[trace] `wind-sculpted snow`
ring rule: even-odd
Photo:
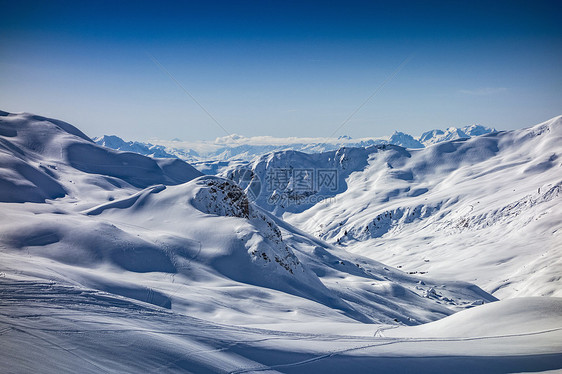
[[[156,185],[147,188],[132,195],[128,197],[118,200],[112,201],[108,203],[104,203],[89,209],[85,210],[84,213],[88,215],[97,215],[102,213],[106,210],[111,209],[124,209],[132,207],[140,201],[141,203],[144,201],[147,194],[156,193],[163,191],[166,187],[163,185]]]
[[[130,186],[144,188],[157,184],[173,185],[183,183],[201,175],[198,171],[188,164],[178,159],[153,159],[133,153],[119,152],[98,146],[79,130],[65,122],[29,114],[10,114],[3,111],[0,120],[0,202],[43,202],[48,199],[62,198],[66,195],[90,195],[94,186],[98,187],[96,193],[100,194],[118,187]]]
[[[176,159],[165,159],[159,160],[153,159],[133,153],[124,153],[115,151],[90,144],[70,144],[66,149],[66,158],[71,166],[81,171],[88,173],[105,175],[121,179],[136,187],[145,188],[153,184],[162,183],[173,185],[183,183],[200,175],[198,171],[186,163]]]
[[[406,329],[400,328],[386,331],[385,335],[395,337],[405,333],[409,336],[413,336],[442,338],[449,337],[468,338],[487,337],[503,335],[509,335],[514,336],[528,332],[532,332],[560,330],[562,326],[562,298],[551,298],[529,297],[504,300],[500,302],[487,304],[479,308],[474,308],[460,312],[452,316],[430,323]]]
[[[74,218],[69,218],[61,215],[56,222],[32,222],[28,225],[20,223],[16,225],[5,223],[3,231],[3,243],[19,251],[24,251],[28,255],[44,257],[66,264],[90,268],[104,264],[118,267],[125,270],[138,273],[155,272],[161,272],[174,273],[176,269],[168,253],[163,249],[154,244],[127,233],[114,226],[104,223],[93,224]]]
[[[33,166],[10,153],[1,152],[9,148],[0,143],[0,184],[0,202],[15,202],[19,203],[26,202],[43,202],[47,199],[53,199],[65,196],[67,192],[62,185],[58,183],[52,172],[46,167],[42,170]]]
[[[27,263],[26,256],[33,260],[27,266],[29,274],[97,289],[194,313],[202,316],[223,315],[226,320],[263,321],[265,315],[272,320],[316,319],[320,316],[366,322],[383,321],[413,324],[433,320],[476,303],[496,300],[469,284],[430,281],[426,288],[448,284],[439,294],[442,299],[425,297],[426,290],[417,277],[410,277],[372,261],[338,251],[324,243],[297,231],[253,204],[246,192],[231,180],[209,176],[197,178],[187,183],[176,185],[181,179],[192,179],[191,169],[179,160],[155,160],[138,155],[107,150],[63,130],[54,130],[52,122],[44,121],[34,129],[44,134],[45,145],[35,140],[32,152],[29,146],[22,147],[25,157],[33,162],[52,166],[52,175],[68,190],[66,196],[27,207],[6,206],[1,241],[15,263]],[[369,151],[362,149],[344,149],[330,154],[314,155],[294,154],[294,158],[307,157],[311,165],[324,160],[344,174],[366,165]],[[246,303],[255,303],[256,313],[243,313]],[[18,135],[16,145],[29,144],[28,138]],[[267,161],[272,165],[283,165],[282,157],[277,161],[273,158]],[[24,127],[27,116],[13,115]],[[47,270],[33,264],[52,261]]]
[[[288,244],[275,219],[248,201],[244,192],[230,180],[209,176],[196,179],[186,184],[155,190],[146,190],[131,199],[110,202],[86,211],[110,222],[127,222],[135,227],[171,232],[201,244],[199,249],[190,262],[197,263],[234,281],[253,286],[265,287],[309,300],[339,311],[351,318],[364,322],[383,319],[388,319],[388,315],[410,324],[433,319],[432,315],[449,315],[451,311],[424,297],[417,278],[405,278],[374,262],[359,265],[359,259],[344,259],[344,253],[330,255],[331,260],[314,264],[313,271],[307,263],[303,263],[299,256],[310,257],[304,254],[304,248],[314,247],[318,253],[325,244],[315,243],[315,239],[291,234],[292,228],[285,227],[290,238]],[[466,307],[476,300],[493,301],[492,297],[465,284],[451,285],[451,289],[465,300],[448,304],[453,308]],[[353,273],[354,283],[362,281],[369,290],[365,292],[355,288],[353,296],[330,281],[334,276],[338,278],[349,272]],[[419,306],[408,309],[402,306],[406,299]],[[386,272],[385,277],[375,277],[373,270]],[[381,282],[386,286],[379,287],[367,286],[374,281]],[[329,253],[327,248],[321,251],[324,257]],[[401,292],[388,291],[388,287]]]

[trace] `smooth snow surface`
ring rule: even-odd
[[[455,169],[501,156],[500,162],[511,161],[501,151],[508,144],[529,157],[554,151],[559,139],[544,140],[538,132],[557,134],[555,121],[525,132],[495,135],[463,142],[443,143],[415,153],[393,145],[312,155],[306,161],[319,168],[324,162],[340,168],[345,180],[322,216],[316,204],[303,209],[276,211],[249,197],[244,188],[224,177],[203,175],[179,159],[156,159],[98,146],[70,124],[34,115],[0,113],[0,324],[2,373],[167,372],[425,372],[500,373],[562,369],[562,312],[560,299],[545,297],[501,300],[463,279],[463,271],[409,273],[374,260],[386,235],[370,236],[359,225],[376,207],[400,198],[420,199],[437,193],[428,206],[447,195],[446,179],[455,176]],[[419,171],[426,179],[427,192],[407,192],[371,194],[372,207],[363,195],[378,185],[367,181],[377,175],[390,184],[417,181]],[[555,157],[518,166],[520,181],[530,172],[545,186],[552,181],[545,176],[559,167]],[[520,206],[524,217],[528,209],[555,210],[556,192],[554,184]],[[455,212],[452,201],[465,201],[475,188],[462,179],[448,181],[460,185],[440,208]],[[348,216],[344,225],[355,236],[335,246],[340,231],[331,229],[330,218]],[[546,289],[559,287],[556,280],[546,283],[542,277],[556,271],[556,263],[549,257],[552,268],[545,266],[534,284]],[[528,224],[511,229],[499,219],[497,224],[508,239],[511,230],[540,235]],[[512,193],[490,182],[480,187],[503,199]],[[340,204],[344,196],[363,210],[351,214]],[[270,159],[282,165],[284,153],[255,159],[254,167]],[[471,270],[480,276],[491,269],[506,270],[497,263]],[[323,231],[308,227],[306,218],[326,221]],[[546,212],[542,219],[554,228],[558,223]],[[455,263],[444,254],[441,265]],[[287,215],[299,228],[279,218]],[[493,208],[493,197],[482,202]],[[391,252],[395,242],[389,238],[388,247]],[[542,140],[526,145],[527,138]],[[394,173],[384,163],[393,162]],[[476,246],[472,256],[482,256]],[[499,239],[489,236],[490,246]]]
[[[349,334],[343,325],[338,333],[323,332],[321,326],[314,332],[277,331],[219,324],[198,319],[109,294],[55,284],[11,279],[0,280],[1,296],[0,330],[2,334],[0,353],[4,372],[87,373],[113,372],[236,373],[255,372],[316,373],[365,372],[390,373],[501,373],[542,372],[561,368],[562,328],[560,321],[560,299],[544,298],[541,305],[547,308],[541,315],[549,322],[544,326],[526,325],[522,328],[513,324],[537,317],[533,304],[524,299],[519,303],[503,305],[506,301],[493,303],[493,310],[486,310],[485,319],[480,319],[480,308],[484,311],[487,305],[468,310],[434,323],[439,334],[424,335],[420,326],[388,330],[371,325],[362,325],[371,332],[376,332],[377,336],[364,336]],[[496,320],[510,316],[513,330],[485,330],[484,336],[462,335],[455,329],[448,333],[442,329],[451,322],[455,328],[460,323],[493,326]],[[516,317],[509,312],[513,306],[518,307]]]

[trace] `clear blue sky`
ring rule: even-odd
[[[377,2],[333,1],[203,1],[178,3],[167,1],[0,1],[0,110],[31,112],[66,120],[91,135],[116,134],[130,140],[179,137],[185,140],[213,139],[226,133],[149,58],[150,53],[232,134],[285,136],[329,136],[409,55],[414,57],[336,134],[357,137],[388,135],[395,129],[415,134],[429,129],[478,123],[504,129],[526,127],[562,113],[562,27],[560,2],[398,1]]]

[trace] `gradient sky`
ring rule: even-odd
[[[184,140],[211,139],[231,133],[246,135],[299,136],[329,136],[409,57],[407,64],[335,134],[361,137],[389,135],[395,129],[418,135],[425,130],[478,123],[504,130],[529,126],[562,114],[562,6],[559,1],[494,2],[462,1],[373,1],[367,2],[243,1],[151,2],[133,1],[0,1],[0,109],[12,112],[27,111],[68,121],[89,135],[116,134],[128,140],[180,138]],[[221,128],[150,58],[151,54],[221,124]]]

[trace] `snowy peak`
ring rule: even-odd
[[[497,132],[496,128],[491,128],[475,124],[463,127],[462,130],[465,134],[471,137],[483,135],[490,133]]]
[[[247,137],[236,134],[219,137],[212,141],[183,142],[176,139],[172,141],[154,140],[155,144],[129,141],[129,143],[115,136],[105,136],[94,139],[96,143],[113,149],[134,152],[155,157],[176,157],[193,162],[236,161],[249,161],[258,156],[269,153],[287,150],[292,150],[309,153],[319,153],[336,150],[342,147],[367,147],[384,144],[398,145],[407,148],[420,148],[440,142],[462,138],[468,138],[489,133],[496,130],[478,125],[472,125],[461,128],[450,128],[444,131],[440,130],[433,130],[425,133],[418,138],[403,132],[396,131],[389,137],[352,138],[346,135],[335,138],[300,138],[296,137],[278,138],[270,136],[261,136]],[[205,164],[200,166],[205,169]]]
[[[490,133],[496,132],[495,129],[486,127],[479,125],[471,125],[460,128],[450,127],[444,131],[437,129],[426,132],[423,133],[418,139],[425,147],[442,142],[460,139],[465,139]]]
[[[437,139],[442,137],[445,133],[444,131],[437,129],[436,129],[429,131],[425,132],[419,137],[419,141],[423,143],[429,142],[433,139]]]
[[[424,144],[421,143],[412,136],[408,134],[401,132],[395,131],[389,139],[389,143],[394,145],[398,145],[407,148],[423,148]]]
[[[65,122],[35,115],[26,113],[17,114],[3,113],[0,117],[0,136],[4,138],[3,145],[6,150],[21,157],[32,158],[38,158],[60,159],[65,145],[70,141],[92,144],[92,142],[85,134],[73,126]]]
[[[116,150],[123,151],[132,152],[155,158],[175,158],[177,157],[166,152],[165,147],[148,143],[144,143],[135,141],[131,141],[127,142],[115,135],[103,135],[105,136],[94,138],[93,140],[96,144]]]

